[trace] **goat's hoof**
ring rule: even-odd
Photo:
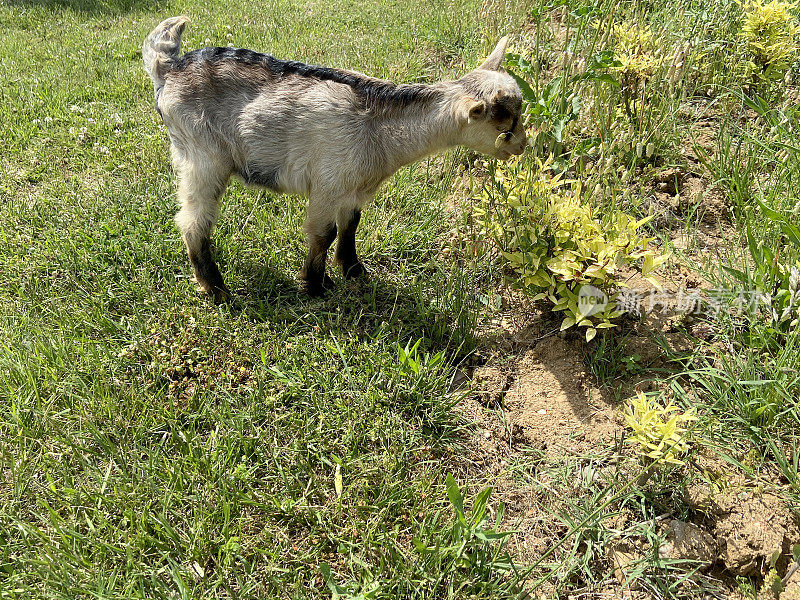
[[[223,281],[218,285],[214,285],[206,281],[194,279],[197,284],[198,292],[205,294],[212,299],[215,304],[224,304],[230,302],[232,299],[232,295]]]
[[[326,274],[321,281],[322,282],[306,280],[301,280],[300,285],[300,289],[308,295],[312,297],[321,297],[325,295],[325,293],[334,289],[335,285],[332,279]]]
[[[354,278],[363,277],[367,275],[367,271],[361,262],[356,262],[356,263],[342,267],[343,274],[345,278],[349,280]]]
[[[211,294],[213,298],[214,303],[218,305],[221,304],[226,304],[232,301],[232,295],[230,291],[226,288],[214,288]]]

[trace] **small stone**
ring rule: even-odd
[[[714,495],[709,485],[703,482],[686,486],[684,492],[684,501],[689,507],[696,510],[700,510],[705,512],[714,511],[715,506],[714,499]]]
[[[710,534],[694,524],[672,519],[669,526],[668,537],[672,545],[672,550],[670,554],[672,558],[696,561],[702,564],[701,568],[705,569],[711,566],[718,559],[718,550],[716,542]]]

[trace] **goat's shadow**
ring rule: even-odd
[[[309,330],[316,325],[323,325],[341,332],[374,337],[378,331],[389,339],[412,341],[423,338],[426,351],[446,351],[457,357],[471,350],[474,340],[472,328],[465,326],[463,315],[440,300],[432,297],[412,281],[407,285],[399,285],[378,273],[371,273],[365,277],[346,281],[337,273],[331,272],[337,287],[320,298],[312,298],[299,289],[297,278],[291,278],[269,265],[246,262],[237,266],[244,280],[244,288],[234,290],[234,308],[255,321],[295,324],[300,320],[307,322]]]

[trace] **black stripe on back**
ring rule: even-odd
[[[251,66],[264,68],[277,77],[295,75],[344,84],[350,86],[359,97],[363,98],[367,107],[382,105],[406,106],[414,103],[430,101],[437,96],[437,91],[429,86],[421,84],[396,84],[392,82],[368,77],[333,68],[306,64],[301,62],[280,59],[268,54],[264,54],[245,49],[225,47],[217,47],[196,50],[185,54],[173,63],[175,69],[181,70],[192,64],[203,62],[235,61]]]

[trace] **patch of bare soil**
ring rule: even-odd
[[[620,427],[612,399],[620,396],[612,390],[602,390],[596,386],[584,363],[585,343],[576,334],[567,336],[559,332],[560,315],[543,314],[539,306],[519,298],[514,290],[505,290],[507,304],[516,306],[517,310],[508,310],[491,324],[491,329],[483,332],[488,354],[483,365],[474,368],[470,374],[475,395],[462,402],[462,409],[479,424],[483,431],[482,449],[496,448],[498,440],[512,449],[526,447],[557,454],[566,449],[583,453],[602,441],[613,440]]]
[[[580,344],[555,336],[543,340],[520,357],[514,366],[513,381],[505,397],[508,423],[516,440],[551,453],[560,453],[567,449],[577,453],[586,450],[599,443],[607,443],[613,440],[619,426],[614,417],[614,409],[608,396],[593,386],[585,369]]]
[[[695,511],[697,527],[712,539],[716,557],[715,562],[731,573],[742,576],[764,576],[770,568],[770,561],[776,556],[775,567],[780,575],[784,574],[790,562],[793,544],[800,543],[800,529],[797,518],[778,494],[751,486],[735,485],[717,491],[706,483],[695,483],[686,487],[684,502]]]
[[[657,171],[652,176],[650,192],[647,199],[651,212],[656,215],[655,226],[671,230],[671,241],[675,248],[700,258],[708,258],[721,243],[730,244],[734,232],[728,200],[723,190],[713,182],[714,176],[708,170],[705,160],[712,160],[717,151],[720,115],[712,111],[698,116],[698,107],[681,109],[681,116],[689,125],[688,132],[680,147],[683,165],[670,166]],[[687,230],[686,222],[696,224]]]
[[[656,173],[654,180],[655,187],[651,201],[651,206],[658,216],[658,224],[668,226],[673,225],[691,213],[697,215],[702,223],[709,225],[721,223],[727,224],[730,220],[730,212],[723,192],[709,181],[707,177],[699,172],[686,170],[681,168],[670,168]]]
[[[559,464],[568,456],[590,455],[597,448],[613,445],[621,429],[621,420],[610,398],[594,386],[583,362],[582,341],[561,338],[553,333],[553,323],[539,314],[529,313],[528,318],[507,316],[500,320],[502,334],[497,334],[491,339],[505,351],[495,354],[471,373],[473,394],[462,401],[459,409],[479,427],[468,445],[469,451],[465,458],[470,464],[469,471],[491,482],[495,490],[494,498],[505,503],[507,517],[517,532],[508,546],[521,564],[533,562],[564,534],[563,524],[545,510],[549,498],[543,497],[542,486],[523,485],[512,474],[511,463],[530,452],[538,453],[548,464]]]

